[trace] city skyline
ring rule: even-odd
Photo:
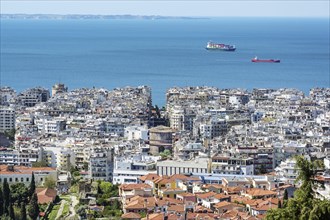
[[[172,16],[223,17],[325,17],[329,17],[329,9],[330,5],[329,1],[322,0],[312,1],[303,0],[297,1],[284,1],[280,0],[274,1],[252,1],[248,0],[230,1],[203,1],[185,0],[187,1],[161,0],[154,1],[148,0],[142,1],[138,0],[134,1],[83,1],[79,0],[73,1],[62,0],[54,1],[31,1],[1,0],[1,14],[15,14],[19,13],[26,14],[88,14],[111,15],[127,14],[136,15],[149,15]]]

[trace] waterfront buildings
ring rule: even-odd
[[[145,86],[118,88],[113,90],[84,88],[67,91],[65,87],[55,88],[53,97],[49,98],[45,89],[31,89],[16,96],[12,89],[3,89],[1,109],[13,109],[0,116],[16,129],[15,142],[12,146],[0,149],[0,164],[31,167],[35,162],[45,162],[50,167],[64,173],[74,167],[83,173],[86,180],[101,180],[124,185],[121,189],[125,199],[123,209],[127,212],[138,212],[147,208],[157,213],[170,216],[176,212],[173,204],[177,204],[181,218],[186,214],[184,206],[201,214],[226,215],[225,209],[233,209],[242,214],[242,209],[250,209],[250,214],[258,216],[267,210],[266,200],[269,208],[278,202],[272,196],[283,195],[284,188],[291,187],[297,175],[291,158],[296,155],[304,155],[313,160],[324,159],[326,167],[329,168],[330,138],[330,89],[313,89],[308,97],[296,89],[255,89],[250,92],[240,89],[222,89],[211,87],[200,87],[170,88],[166,94],[167,98],[166,108],[152,112],[151,89]],[[154,113],[169,123],[165,126],[151,127]],[[318,181],[328,184],[329,180],[328,170],[321,170],[317,177]],[[233,203],[234,200],[240,202],[244,207]],[[137,185],[142,182],[147,185]],[[326,189],[322,194],[327,195]],[[63,191],[68,188],[62,186]]]

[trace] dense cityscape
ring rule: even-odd
[[[330,212],[330,88],[312,88],[308,95],[296,89],[254,89],[250,91],[242,89],[223,89],[205,86],[195,87],[175,87],[167,89],[165,106],[152,105],[152,88],[145,86],[116,88],[112,90],[101,88],[83,88],[71,90],[63,83],[56,83],[51,90],[37,86],[18,93],[11,87],[0,87],[0,185],[1,219],[190,219],[306,219],[302,216],[308,212],[309,219],[326,219]]]

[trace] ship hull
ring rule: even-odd
[[[231,51],[232,52],[236,50],[236,48],[230,48],[226,49],[222,48],[206,48],[208,47],[204,48],[207,50],[214,51]]]
[[[251,61],[255,63],[280,63],[280,60],[258,60],[252,59]]]

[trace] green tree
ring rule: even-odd
[[[6,137],[7,137],[11,140],[14,141],[15,140],[15,136],[16,130],[14,129],[12,129],[8,131],[4,131],[6,132],[4,133]]]
[[[0,189],[0,218],[4,213],[3,206],[4,202],[3,197],[4,197],[3,192],[1,186]]]
[[[24,201],[25,202],[27,202],[27,198],[29,195],[28,188],[24,185],[26,184],[19,182],[21,183],[16,183],[11,185],[10,187],[11,201],[13,203],[19,204]]]
[[[87,171],[89,166],[88,162],[84,162],[83,165],[83,170],[86,171]]]
[[[288,200],[288,194],[287,189],[284,190],[283,201],[283,205],[281,205],[285,208],[287,204]]]
[[[3,210],[4,214],[8,214],[8,210],[10,201],[10,190],[9,185],[6,178],[5,177],[3,184]]]
[[[36,187],[35,184],[35,179],[34,174],[32,171],[31,183],[30,181],[29,192],[29,197],[32,198],[32,197],[35,192]]]
[[[30,203],[28,207],[28,213],[31,218],[31,219],[36,220],[38,218],[39,214],[39,210],[37,194],[35,193],[34,193],[31,198]]]
[[[162,158],[167,158],[171,156],[171,151],[167,149],[164,150],[164,151],[159,154]]]
[[[9,216],[11,219],[15,219],[14,208],[13,210],[13,205],[10,201],[8,209]]]
[[[54,189],[56,186],[56,181],[51,177],[46,177],[43,185],[44,187]]]
[[[23,201],[21,204],[20,211],[21,216],[21,220],[27,220],[26,215],[26,205]]]
[[[48,165],[46,161],[37,161],[39,162],[34,162],[32,163],[32,167],[47,167]]]
[[[160,111],[158,105],[156,105],[155,108],[156,113],[158,118],[162,118],[161,117]]]
[[[276,209],[269,210],[267,213],[266,219],[298,219],[305,220],[327,219],[330,215],[330,201],[326,200],[322,200],[316,197],[316,189],[320,186],[314,178],[318,170],[323,168],[323,164],[318,161],[311,162],[299,155],[296,159],[296,166],[298,170],[298,175],[296,181],[301,183],[300,189],[299,187],[294,194],[294,198],[290,198],[287,202],[285,207]]]
[[[283,200],[288,200],[288,192],[286,188],[284,191]]]
[[[76,213],[81,217],[86,217],[86,213],[87,215],[86,210],[89,208],[85,205],[83,206],[79,206],[77,209]]]

